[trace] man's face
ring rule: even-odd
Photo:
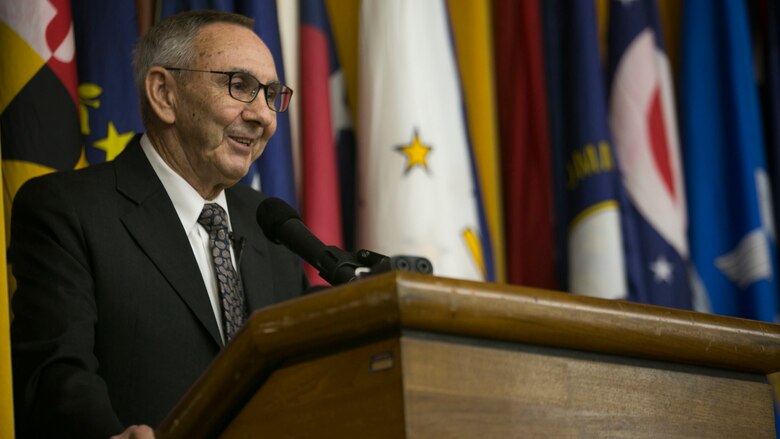
[[[244,103],[232,98],[228,92],[228,75],[183,71],[179,81],[176,112],[175,131],[187,162],[186,166],[200,183],[209,187],[230,187],[247,173],[251,163],[259,157],[276,128],[276,113],[269,108],[262,87],[253,103]],[[196,44],[198,56],[193,66],[180,66],[193,69],[230,72],[235,71],[247,72],[264,84],[278,80],[272,56],[266,46],[251,30],[237,25],[220,23],[206,26],[199,32]]]

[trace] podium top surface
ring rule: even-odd
[[[269,352],[280,343],[290,346],[298,344],[305,348],[376,332],[407,329],[542,345],[765,374],[780,371],[780,325],[669,308],[596,298],[525,287],[457,280],[412,273],[395,272],[377,276],[257,311],[249,328],[260,352]]]

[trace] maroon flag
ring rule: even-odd
[[[510,283],[549,288],[556,288],[553,230],[553,205],[551,181],[550,147],[541,34],[541,19],[538,0],[496,0],[494,4],[496,67],[496,82],[502,91],[497,93],[501,144],[507,257],[507,278]]]

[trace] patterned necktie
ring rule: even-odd
[[[228,231],[225,212],[217,203],[205,204],[197,222],[202,225],[209,234],[212,261],[215,269],[222,311],[223,325],[226,341],[229,342],[246,320],[246,314],[243,291],[232,263]]]

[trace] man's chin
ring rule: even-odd
[[[230,187],[235,185],[237,183],[249,173],[249,167],[240,168],[227,170],[222,173],[223,181],[226,187]]]

